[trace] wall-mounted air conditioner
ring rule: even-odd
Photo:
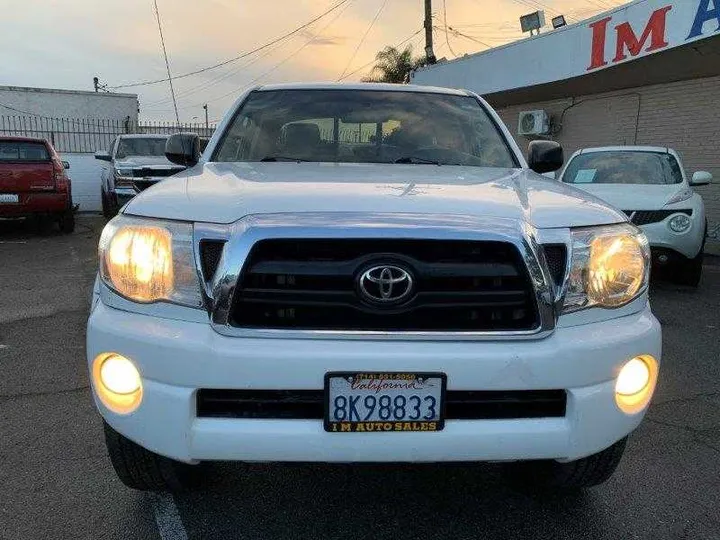
[[[525,136],[546,135],[550,133],[550,126],[549,117],[546,111],[542,110],[533,110],[531,111],[524,111],[520,112],[519,116],[518,131],[519,135]]]

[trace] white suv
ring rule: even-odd
[[[137,195],[105,228],[99,245],[100,265],[87,332],[87,357],[96,404],[104,419],[106,440],[114,468],[124,483],[136,489],[170,490],[183,486],[196,463],[212,460],[303,462],[401,462],[504,461],[514,480],[574,488],[603,483],[618,465],[627,437],[640,423],[654,391],[661,354],[661,331],[648,303],[649,248],[644,234],[622,214],[586,193],[540,176],[562,166],[562,150],[555,142],[533,142],[527,163],[499,118],[483,100],[470,92],[414,86],[317,84],[265,86],[248,91],[229,112],[201,157],[196,137],[180,133],[167,141],[167,156],[190,169]]]
[[[662,147],[620,146],[583,149],[573,154],[559,178],[563,182],[572,184],[598,197],[624,211],[633,223],[639,226],[647,236],[652,249],[653,263],[660,267],[672,267],[672,277],[679,283],[698,287],[702,273],[703,253],[707,231],[707,219],[702,198],[692,187],[710,184],[712,176],[709,172],[701,171],[695,172],[690,179],[684,169],[679,155],[673,149]]]

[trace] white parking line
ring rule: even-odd
[[[181,519],[173,497],[169,494],[152,494],[153,506],[154,513],[160,536],[162,540],[187,540],[188,536]]]

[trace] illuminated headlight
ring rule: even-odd
[[[188,223],[133,218],[120,215],[109,222],[102,233],[99,246],[100,274],[105,284],[121,295],[133,301],[146,303],[160,301],[167,301],[193,307],[202,307],[202,301],[198,276],[194,263],[192,241],[192,225]]]
[[[131,360],[116,353],[104,353],[99,355],[94,359],[92,367],[92,375],[93,387],[98,398],[108,409],[119,414],[129,414],[139,407],[143,398],[143,385],[139,370]]]
[[[594,306],[612,308],[626,304],[638,296],[647,287],[650,265],[650,252],[647,239],[640,229],[630,224],[616,225],[572,230],[573,244],[571,266],[564,306],[564,312],[573,311]]]
[[[116,168],[115,171],[116,176],[121,177],[127,177],[132,178],[134,174],[133,169],[131,168]]]
[[[645,409],[651,399],[655,389],[658,375],[658,361],[650,355],[642,355],[631,359],[624,364],[618,374],[615,384],[615,402],[620,409],[627,414],[635,414]]]
[[[677,233],[681,233],[685,232],[689,229],[691,225],[691,221],[690,217],[685,214],[677,214],[670,219],[668,223],[670,230]]]

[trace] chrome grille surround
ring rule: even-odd
[[[198,275],[202,277],[199,243],[203,240],[226,240],[226,245],[212,281],[202,283],[203,295],[213,329],[220,334],[228,336],[267,338],[420,340],[438,341],[453,340],[541,339],[553,333],[562,300],[562,290],[555,286],[538,239],[539,231],[527,223],[515,219],[433,214],[389,213],[288,213],[249,215],[229,225],[196,223],[194,229],[195,256]],[[525,262],[535,293],[539,325],[531,330],[488,331],[392,331],[265,329],[234,327],[229,324],[235,289],[253,245],[263,239],[343,239],[348,238],[366,239],[371,238],[441,240],[495,241],[513,244]]]

